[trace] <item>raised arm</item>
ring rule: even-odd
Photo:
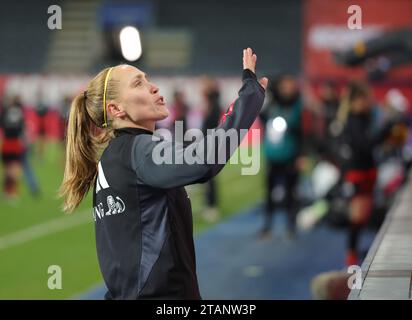
[[[241,130],[250,128],[258,115],[263,104],[265,90],[267,85],[267,79],[263,78],[258,82],[255,74],[256,56],[250,48],[243,50],[243,85],[239,91],[239,95],[235,102],[231,104],[221,121],[220,125],[205,137],[186,146],[173,141],[157,140],[150,135],[144,134],[136,136],[132,150],[132,162],[139,183],[161,188],[171,188],[205,181],[216,175],[225,165],[242,141]],[[166,155],[171,155],[172,163],[157,164],[156,157],[160,149]],[[237,134],[236,145],[232,144],[227,141],[228,133]],[[195,157],[195,163],[188,163],[186,158],[189,154]],[[212,142],[211,135],[215,137],[212,144],[207,142]]]

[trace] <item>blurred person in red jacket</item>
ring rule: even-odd
[[[2,112],[0,116],[0,126],[3,132],[3,141],[1,145],[1,149],[2,163],[4,167],[4,177],[3,184],[4,194],[7,199],[13,199],[17,197],[18,193],[18,181],[21,175],[25,149],[24,142],[24,133],[25,125],[22,101],[19,96],[14,96],[9,99],[7,97],[4,103]]]
[[[383,127],[379,127],[378,116],[378,109],[374,107],[370,89],[366,83],[359,81],[354,81],[349,84],[337,117],[343,124],[341,144],[339,148],[341,157],[343,160],[343,177],[345,185],[344,189],[348,195],[349,199],[349,226],[348,249],[346,259],[346,265],[356,265],[359,263],[358,250],[358,241],[361,230],[369,223],[373,208],[373,194],[377,177],[377,166],[375,155],[378,146],[383,142],[390,132],[393,126],[393,123],[388,123]]]

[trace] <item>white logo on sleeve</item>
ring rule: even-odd
[[[93,209],[93,217],[94,221],[97,221],[97,218],[102,219],[106,216],[108,216],[120,214],[124,212],[126,208],[125,204],[122,199],[118,196],[114,197],[112,195],[108,195],[106,199],[107,205],[108,210],[106,211],[104,206],[102,202],[101,202],[96,206]]]
[[[124,212],[125,208],[125,205],[123,201],[120,197],[116,196],[116,199],[119,201],[115,201],[114,197],[110,195],[107,198],[107,205],[109,209],[106,213],[106,217],[108,215],[112,215]]]
[[[98,173],[96,185],[96,195],[101,189],[105,189],[109,188],[109,185],[104,174],[104,172],[101,165],[101,162],[99,162],[98,165]]]

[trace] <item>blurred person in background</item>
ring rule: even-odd
[[[38,135],[36,145],[36,156],[38,160],[42,161],[44,156],[44,149],[45,149],[47,129],[48,125],[47,120],[47,116],[49,112],[49,107],[47,103],[45,95],[41,88],[39,88],[36,101],[34,104],[34,109],[36,113],[37,117],[38,129],[37,131]]]
[[[381,210],[375,210],[372,222],[375,226],[380,226],[384,218],[384,214],[394,201],[394,197],[401,186],[406,180],[407,176],[406,173],[410,166],[412,158],[411,148],[408,142],[411,136],[410,132],[411,128],[411,119],[409,111],[409,103],[407,99],[400,90],[393,88],[386,93],[383,105],[383,115],[381,123],[386,126],[390,125],[390,129],[376,152],[376,159],[379,165],[377,180],[377,188],[375,196],[376,202],[375,207]]]
[[[0,117],[0,123],[3,133],[3,139],[1,147],[2,161],[4,169],[3,188],[6,199],[12,200],[18,198],[18,182],[22,172],[25,151],[24,140],[24,136],[25,122],[22,102],[19,96],[12,96],[14,97],[4,99],[3,108]]]
[[[360,265],[358,242],[360,232],[374,217],[379,211],[376,202],[385,202],[385,198],[395,193],[404,177],[404,171],[394,169],[393,165],[388,160],[395,156],[399,156],[398,150],[407,142],[409,127],[409,118],[406,114],[407,110],[407,104],[399,92],[390,90],[385,98],[383,111],[385,115],[383,119],[373,103],[369,87],[366,83],[355,81],[348,84],[339,109],[336,127],[343,127],[340,139],[340,154],[344,185],[343,191],[349,195],[349,223],[346,265]],[[335,299],[346,300],[350,291],[347,283],[351,275],[346,269],[321,273],[312,279],[311,288],[314,299]],[[387,204],[384,211],[387,211],[391,204]],[[374,186],[379,184],[379,176],[381,181],[381,186]],[[378,222],[382,223],[383,218]]]
[[[283,74],[270,83],[269,90],[271,97],[260,115],[260,119],[264,128],[264,136],[263,145],[266,162],[266,179],[265,183],[266,191],[266,202],[263,226],[259,233],[260,237],[266,238],[271,236],[272,222],[273,212],[280,207],[285,207],[288,215],[288,235],[293,237],[295,234],[295,221],[298,208],[298,201],[296,192],[296,188],[298,181],[298,161],[302,146],[301,143],[302,138],[301,125],[302,102],[297,81],[294,76],[287,74]]]
[[[384,105],[384,122],[389,123],[393,123],[393,127],[388,136],[386,142],[381,151],[381,155],[384,157],[398,157],[405,161],[405,164],[410,161],[410,154],[404,154],[407,152],[404,148],[410,137],[411,121],[411,115],[409,109],[409,102],[400,90],[392,88],[387,93],[385,96]]]
[[[337,131],[335,123],[340,103],[338,90],[334,82],[330,81],[324,81],[319,88],[319,95],[315,97],[310,86],[306,87],[304,92],[307,109],[313,112],[313,116],[311,126],[312,137],[305,136],[306,145],[312,147],[313,168],[307,169],[308,183],[306,189],[309,196],[301,201],[302,207],[297,216],[297,225],[299,229],[304,230],[310,229],[314,226],[329,212],[332,195],[337,192],[340,180],[340,167],[339,158],[336,156],[339,144],[338,137],[341,131]]]
[[[202,127],[202,132],[205,137],[207,134],[207,130],[216,128],[219,124],[221,114],[220,99],[220,93],[218,85],[216,80],[209,78],[204,79],[205,83],[205,88],[203,92],[204,98],[206,103],[205,106],[205,112]],[[206,208],[200,212],[206,221],[213,222],[217,220],[219,216],[217,193],[218,193],[216,180],[212,178],[205,183],[206,191]]]
[[[171,107],[171,111],[173,120],[173,123],[177,121],[181,122],[183,126],[183,132],[185,133],[187,130],[187,116],[189,109],[189,108],[185,100],[185,99],[184,95],[182,91],[176,90],[174,93],[173,98],[174,96],[173,102]]]
[[[383,127],[379,125],[379,109],[374,106],[369,86],[365,83],[360,81],[354,81],[349,83],[344,97],[338,113],[338,118],[343,126],[340,149],[340,155],[343,160],[343,166],[342,170],[343,174],[344,190],[346,190],[349,198],[349,215],[348,248],[346,258],[346,265],[357,265],[359,262],[358,243],[360,232],[368,223],[371,217],[373,206],[373,195],[375,184],[377,177],[377,164],[375,158],[376,151],[378,147],[386,138],[390,132],[393,126],[392,122],[386,124]]]
[[[178,141],[184,144],[184,135],[187,130],[187,124],[188,120],[187,119],[189,108],[185,101],[183,92],[176,90],[173,96],[173,101],[172,105],[170,109],[171,114],[171,118],[170,129],[173,135],[175,134],[175,129],[182,130],[182,135],[175,136],[176,141]],[[181,142],[179,139],[183,139]]]
[[[71,107],[67,132],[66,166],[60,194],[64,199],[64,210],[71,213],[85,197],[89,189],[93,188],[93,215],[95,223],[97,254],[100,266],[107,288],[106,299],[201,299],[197,280],[195,252],[193,238],[193,217],[190,200],[183,186],[208,181],[221,171],[234,152],[235,148],[218,150],[212,163],[190,164],[184,160],[186,154],[202,146],[208,148],[207,139],[194,142],[185,147],[172,141],[163,140],[154,133],[155,123],[167,117],[169,112],[157,86],[150,82],[144,72],[130,65],[120,65],[103,70],[89,82],[87,90],[75,97]],[[249,129],[257,117],[263,104],[267,79],[257,80],[255,73],[256,56],[250,48],[243,50],[243,84],[238,97],[231,106],[217,130],[220,139],[226,139],[225,133],[232,129],[239,133],[241,129]],[[154,157],[158,148],[171,153],[174,163],[158,163]],[[221,164],[215,161],[222,151],[226,162]],[[96,126],[102,129],[101,135],[96,136]],[[235,147],[240,146],[240,138]]]
[[[34,171],[30,162],[29,155],[31,152],[31,147],[32,147],[27,141],[27,139],[25,139],[26,143],[25,144],[25,149],[23,157],[23,174],[29,188],[31,195],[35,197],[39,197],[41,193],[41,191],[40,186]]]
[[[65,140],[66,132],[70,110],[70,107],[72,99],[72,95],[66,95],[63,99],[61,106],[59,110],[59,115],[60,127],[59,125],[60,131],[59,135],[60,137],[62,142],[66,141]]]
[[[334,146],[335,142],[336,134],[334,130],[333,124],[336,117],[340,102],[338,90],[333,82],[329,81],[322,83],[320,89],[319,100],[322,114],[323,122],[323,129],[320,137],[320,155],[327,159],[334,159]]]
[[[64,163],[66,148],[66,136],[67,132],[66,131],[68,123],[69,116],[71,103],[72,101],[72,95],[67,95],[65,96],[64,96],[63,100],[59,109],[59,136],[60,142],[63,148],[63,155],[61,159],[63,165],[64,167]]]

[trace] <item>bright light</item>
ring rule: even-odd
[[[274,130],[280,132],[284,132],[286,130],[287,126],[287,124],[284,118],[277,116],[272,122],[272,126]]]
[[[269,139],[271,142],[276,144],[280,142],[282,140],[287,128],[287,124],[286,120],[282,117],[278,116],[270,122],[267,123],[267,132]]]
[[[127,26],[122,29],[120,33],[120,43],[122,54],[125,59],[129,61],[135,61],[141,57],[142,51],[140,36],[139,32],[136,28],[131,26]]]

